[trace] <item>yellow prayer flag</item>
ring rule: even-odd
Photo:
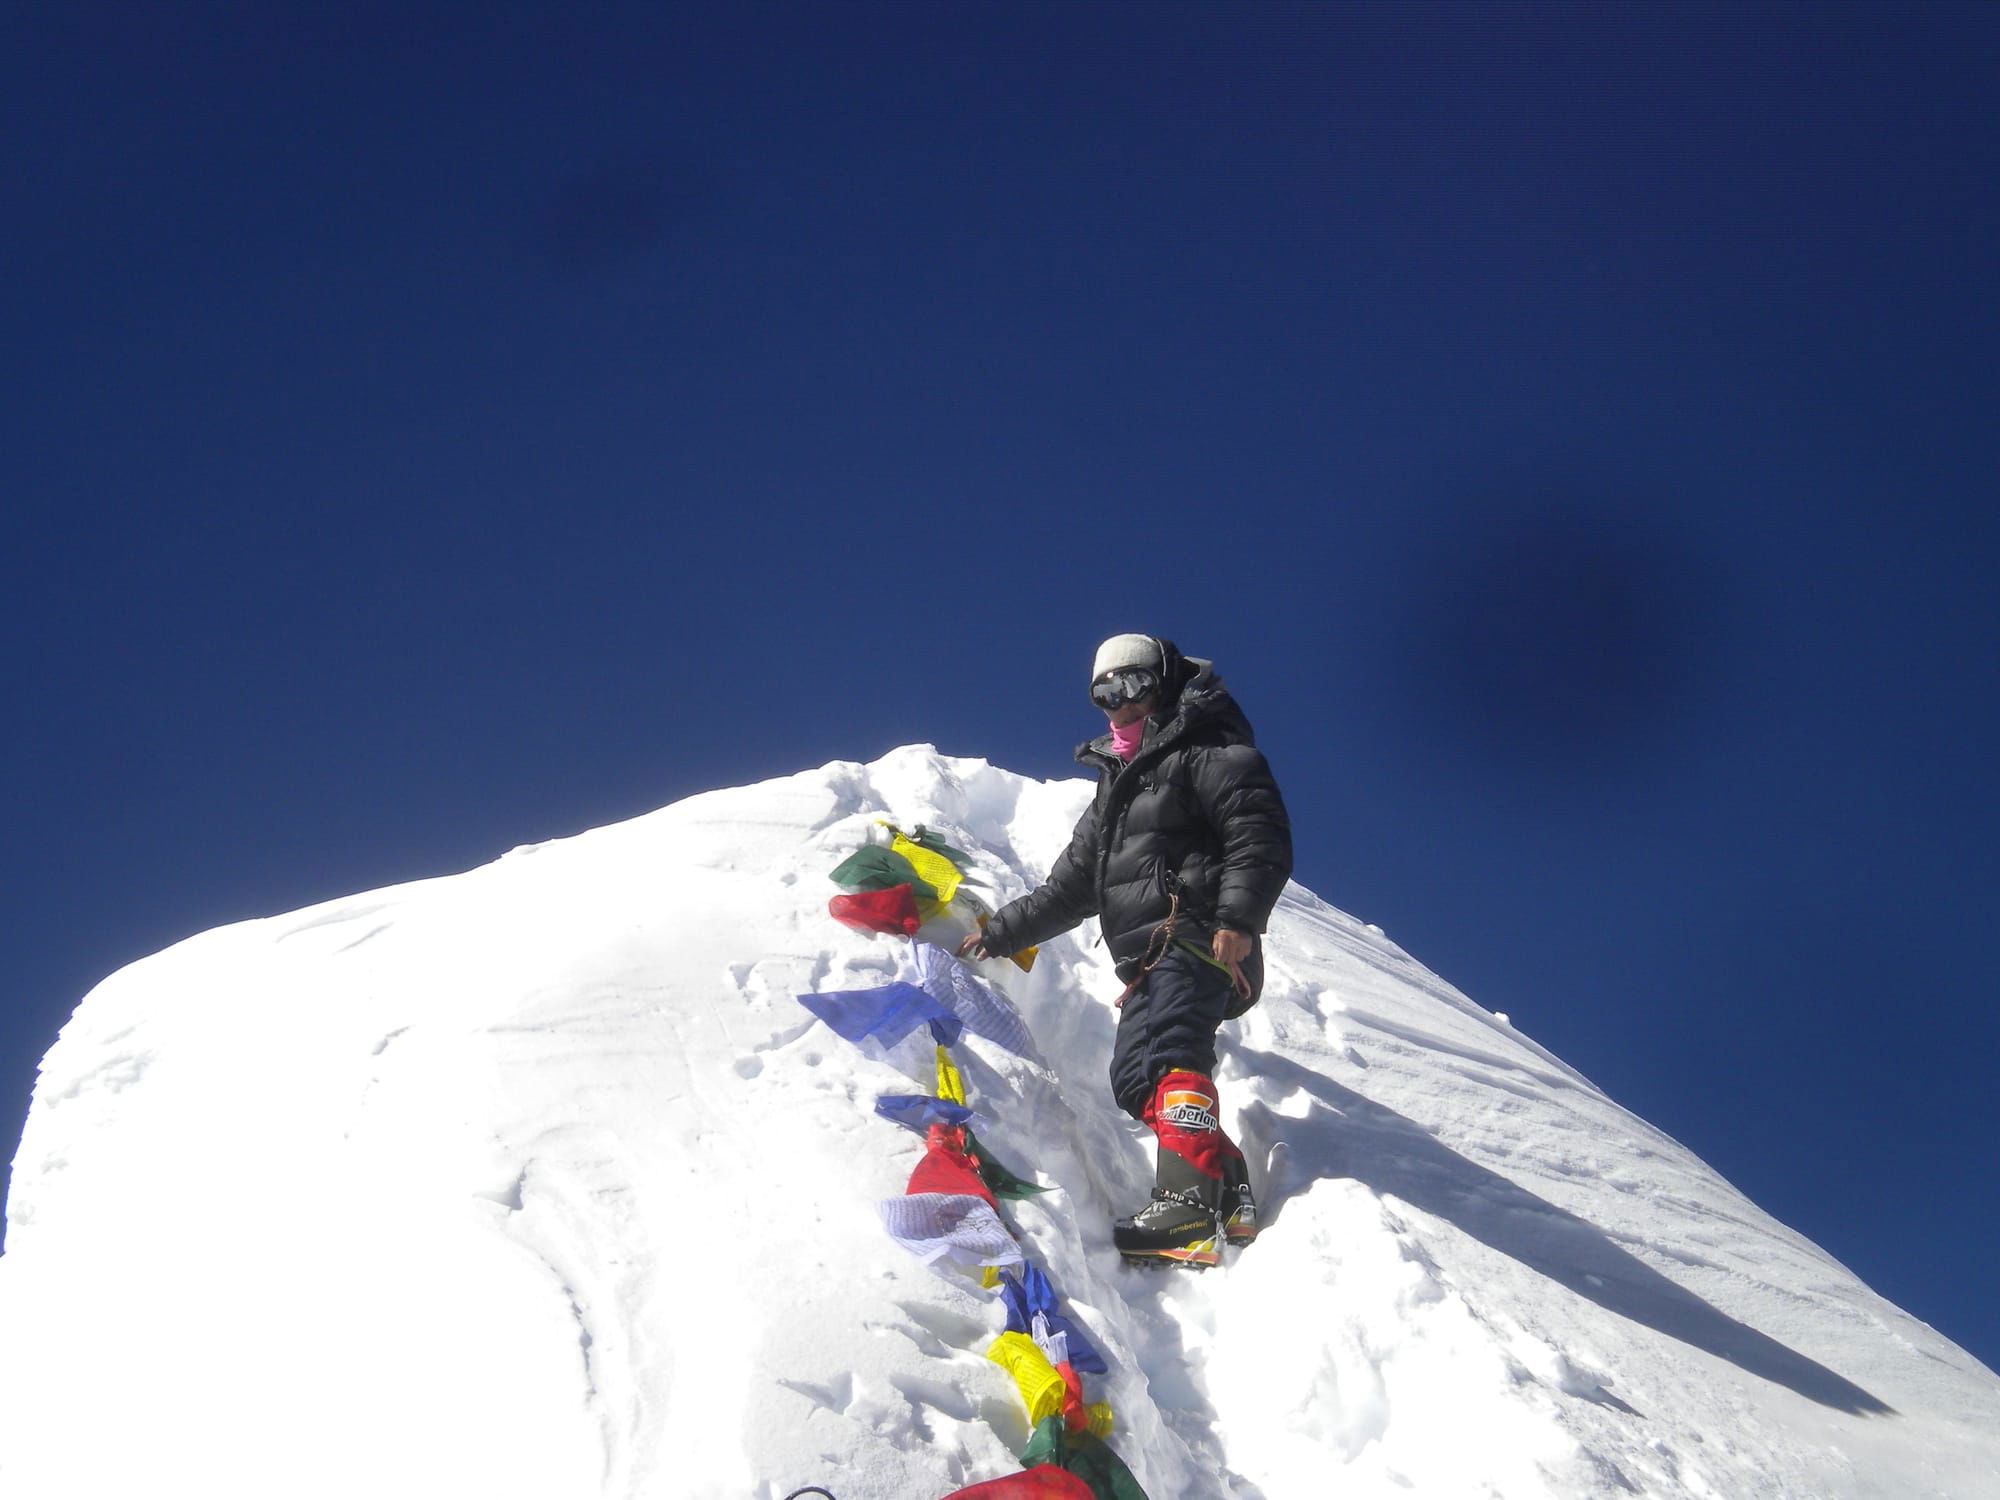
[[[1032,1429],[1047,1417],[1061,1412],[1066,1389],[1064,1381],[1029,1335],[1011,1330],[998,1336],[987,1352],[987,1357],[1007,1371],[1019,1388],[1028,1412],[1028,1425]]]
[[[921,879],[936,889],[940,904],[950,904],[963,878],[962,872],[947,858],[910,840],[897,830],[891,844],[892,850],[908,861]]]
[[[967,1104],[963,1079],[951,1058],[946,1045],[938,1044],[936,1048],[937,1077],[936,1096],[940,1099],[963,1106]]]

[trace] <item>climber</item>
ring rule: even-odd
[[[1279,790],[1245,717],[1209,661],[1183,656],[1169,640],[1123,633],[1104,641],[1093,660],[1089,697],[1108,717],[1108,732],[1078,748],[1075,759],[1099,773],[1097,793],[1043,884],[1002,908],[960,947],[967,958],[1003,957],[1047,940],[1095,914],[1125,990],[1110,1069],[1114,1099],[1158,1136],[1156,1179],[1150,1203],[1114,1225],[1114,1241],[1129,1261],[1216,1265],[1219,1235],[1239,1248],[1256,1237],[1256,1209],[1242,1153],[1221,1127],[1214,1073],[1216,1027],[1255,1003],[1262,981],[1261,934],[1292,869],[1289,821]]]

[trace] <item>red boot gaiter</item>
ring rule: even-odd
[[[1187,1161],[1206,1177],[1222,1178],[1226,1158],[1242,1156],[1240,1150],[1220,1128],[1218,1091],[1211,1077],[1186,1070],[1175,1070],[1160,1078],[1141,1118],[1156,1132],[1161,1148]]]

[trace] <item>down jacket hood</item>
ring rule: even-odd
[[[1158,638],[1165,658],[1161,707],[1148,719],[1138,759],[1201,728],[1210,728],[1219,743],[1254,745],[1254,733],[1247,718],[1208,659],[1184,656],[1169,640]],[[1102,770],[1108,760],[1114,770],[1123,764],[1116,759],[1108,732],[1078,746],[1074,756],[1079,763]]]

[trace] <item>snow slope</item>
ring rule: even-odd
[[[691,799],[624,824],[515,852],[484,868],[203,934],[111,976],[84,1001],[45,1061],[8,1194],[9,1252],[0,1261],[0,1494],[19,1500],[199,1492],[208,1496],[759,1497],[823,1483],[841,1500],[923,1500],[1013,1470],[1026,1425],[1014,1388],[982,1352],[1001,1323],[996,1300],[928,1273],[883,1235],[872,1202],[901,1192],[920,1142],[871,1113],[873,1098],[930,1081],[921,1049],[872,1061],[813,1022],[793,996],[896,978],[904,950],[831,923],[826,875],[880,816],[928,824],[969,852],[1002,898],[1026,888],[1057,854],[1089,792],[914,748]],[[1224,1033],[1224,1107],[1264,1189],[1265,1238],[1210,1275],[1128,1271],[1109,1248],[1107,1219],[1143,1200],[1151,1152],[1103,1085],[1116,988],[1089,926],[1049,947],[1032,975],[984,966],[1023,1012],[1044,1062],[1024,1061],[970,1037],[957,1050],[990,1147],[1058,1191],[1009,1209],[1023,1238],[1112,1363],[1113,1443],[1155,1500],[1201,1497],[1968,1497],[2000,1495],[2000,1381],[1757,1208],[1695,1158],[1368,928],[1292,886],[1273,922],[1267,999]]]

